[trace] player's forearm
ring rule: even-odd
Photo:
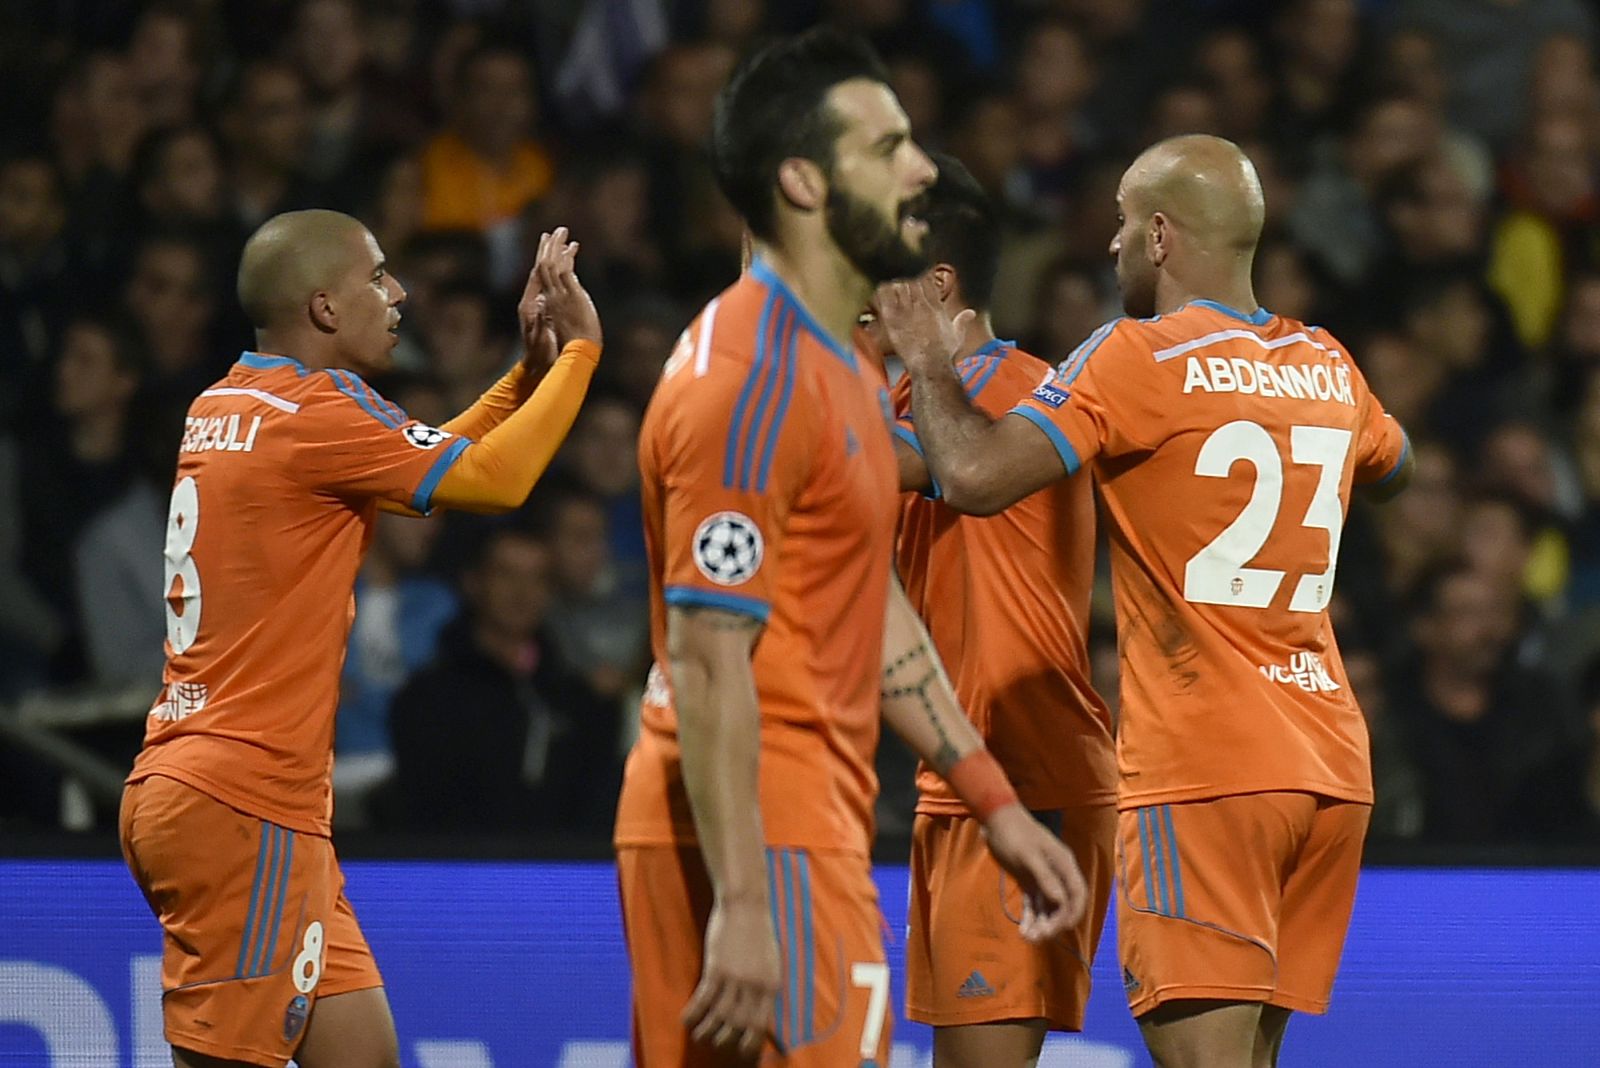
[[[761,624],[750,618],[705,609],[691,613],[674,609],[669,624],[669,649],[674,705],[677,713],[683,777],[698,840],[716,896],[720,902],[766,906],[764,831],[759,798],[760,717],[749,649]]]
[[[944,775],[965,755],[983,747],[982,739],[963,711],[926,630],[897,581],[891,580],[890,600],[885,622],[883,672],[881,686],[883,720],[916,754],[939,774]]]
[[[918,438],[930,476],[939,485],[944,501],[958,511],[981,515],[992,514],[1012,502],[1001,500],[993,491],[995,487],[985,476],[993,467],[986,449],[994,421],[973,406],[952,363],[940,360],[911,369],[912,391]]]
[[[443,424],[441,428],[456,435],[476,440],[480,440],[521,407],[542,378],[527,371],[520,360],[467,409]]]
[[[892,580],[885,630],[885,663],[882,688],[882,714],[885,721],[915,753],[947,781],[971,814],[986,824],[994,816],[1019,804],[1015,791],[962,709],[925,629],[897,582]]]
[[[433,505],[472,511],[504,511],[519,507],[547,468],[573,424],[585,396],[601,352],[595,342],[580,340],[569,343],[528,400],[485,436],[467,448],[443,478],[432,497]]]

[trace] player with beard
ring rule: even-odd
[[[1325,1013],[1353,903],[1373,791],[1366,728],[1346,679],[1328,615],[1340,535],[1354,484],[1390,496],[1409,476],[1406,436],[1373,396],[1346,349],[1326,331],[1275,315],[1256,304],[1250,273],[1265,211],[1256,169],[1234,144],[1211,136],[1185,136],[1157,143],[1132,163],[1118,190],[1119,229],[1110,246],[1128,315],[1101,327],[1010,413],[994,419],[972,407],[950,362],[962,332],[926,289],[897,284],[877,303],[910,374],[918,440],[950,506],[990,515],[1092,464],[1108,516],[1122,668],[1117,855],[1119,949],[1127,998],[1156,1063],[1166,1068],[1265,1068],[1276,1063],[1291,1012]]]
[[[708,304],[677,343],[645,419],[639,450],[651,576],[653,667],[642,705],[641,735],[629,759],[616,826],[620,886],[633,978],[634,1055],[641,1068],[750,1062],[791,1065],[886,1064],[889,1050],[888,973],[869,858],[876,784],[873,767],[880,715],[953,789],[983,823],[991,851],[1028,895],[1027,936],[1052,938],[1081,915],[1086,892],[1071,853],[1027,812],[961,710],[919,620],[891,575],[898,493],[886,382],[850,346],[852,326],[878,283],[925,269],[914,207],[934,176],[873,52],[859,40],[823,29],[773,44],[745,62],[718,96],[712,154],[721,184],[750,227],[754,262],[737,283]]]

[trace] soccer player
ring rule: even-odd
[[[1090,985],[1090,970],[1109,901],[1115,828],[1116,771],[1109,710],[1091,685],[1087,633],[1094,564],[1094,499],[1088,474],[1061,480],[990,518],[963,516],[941,501],[923,458],[910,405],[910,380],[902,379],[893,393],[899,418],[895,431],[901,490],[909,490],[902,508],[897,562],[908,598],[923,619],[967,712],[1029,809],[1042,817],[1072,849],[1092,894],[1083,918],[1062,936],[1035,946],[1020,936],[1021,894],[984,849],[981,828],[946,784],[925,765],[918,772],[919,799],[913,833],[907,953],[907,1016],[935,1027],[934,1057],[937,1068],[1026,1068],[1038,1059],[1046,1031],[1081,1031]],[[951,316],[972,312],[954,367],[973,405],[996,418],[1027,397],[1052,371],[1048,364],[995,337],[988,313],[999,260],[999,225],[988,197],[959,160],[935,153],[938,178],[921,209],[932,287]],[[868,333],[891,355],[893,345],[873,322]]]
[[[880,715],[945,777],[983,825],[990,847],[1030,900],[1024,934],[1050,938],[1082,914],[1084,890],[1071,853],[1027,812],[956,702],[924,630],[890,573],[898,495],[885,380],[850,347],[851,330],[878,282],[922,271],[921,225],[907,219],[934,176],[870,46],[826,29],[775,43],[749,58],[718,96],[713,154],[720,182],[753,233],[754,263],[735,285],[707,305],[678,342],[646,416],[640,444],[656,663],[643,701],[641,734],[628,763],[616,828],[620,888],[632,969],[635,1062],[643,1068],[747,1062],[766,1049],[769,1063],[824,1066],[886,1063],[889,1048],[888,973],[869,858]]]
[[[972,407],[950,359],[958,329],[934,304],[929,286],[898,285],[879,305],[911,378],[917,435],[948,503],[964,512],[992,514],[1092,464],[1109,518],[1123,676],[1119,747],[1119,947],[1129,1003],[1156,1062],[1164,1068],[1249,1068],[1274,1064],[1291,1012],[1325,1012],[1351,911],[1372,797],[1367,730],[1347,684],[1328,618],[1339,539],[1353,484],[1394,492],[1408,472],[1406,435],[1375,400],[1349,354],[1328,332],[1271,314],[1254,301],[1250,268],[1264,213],[1255,169],[1235,145],[1216,138],[1190,135],[1157,143],[1132,163],[1118,189],[1119,230],[1111,245],[1128,317],[1104,324],[1023,402],[996,421]]]
[[[399,1065],[397,1042],[380,975],[347,899],[330,838],[332,747],[340,668],[353,615],[352,587],[379,508],[425,515],[436,506],[500,512],[521,504],[571,426],[599,356],[600,323],[573,270],[576,247],[561,229],[544,237],[519,310],[526,357],[467,411],[438,429],[416,422],[369,387],[361,376],[388,369],[404,294],[373,236],[354,218],[328,211],[300,211],[272,217],[246,243],[238,273],[238,297],[257,330],[257,346],[192,403],[180,449],[165,546],[167,646],[165,681],[123,797],[120,832],[126,861],[164,930],[163,987],[165,1033],[179,1068],[243,1065],[362,1068]]]

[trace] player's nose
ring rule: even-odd
[[[920,192],[932,186],[937,178],[937,168],[923,149],[918,145],[912,144],[915,159],[913,177],[915,189]]]
[[[390,284],[391,294],[390,305],[396,307],[402,304],[407,300],[408,296],[407,292],[401,283],[391,275],[388,280]]]

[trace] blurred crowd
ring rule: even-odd
[[[606,833],[649,654],[634,439],[658,371],[692,313],[737,274],[741,224],[717,191],[704,155],[714,94],[750,43],[827,18],[877,43],[920,142],[959,156],[1004,208],[1004,254],[993,317],[999,334],[1054,362],[1119,309],[1108,255],[1118,177],[1140,147],[1173,133],[1214,132],[1243,144],[1261,172],[1269,213],[1256,290],[1269,311],[1325,325],[1343,339],[1416,447],[1417,483],[1391,506],[1354,508],[1342,538],[1336,615],[1351,681],[1372,723],[1379,794],[1375,834],[1452,842],[1577,841],[1600,824],[1600,108],[1594,12],[1583,0],[104,0],[0,1],[0,711],[33,694],[156,690],[162,652],[162,549],[176,445],[186,404],[254,342],[232,293],[237,255],[249,231],[278,211],[319,205],[353,212],[371,227],[408,292],[396,375],[376,386],[418,419],[438,423],[470,403],[515,357],[514,303],[540,230],[564,223],[581,243],[579,272],[601,308],[608,343],[599,380],[556,469],[509,520],[381,518],[360,582],[337,731],[337,820],[345,826],[450,831]],[[0,743],[0,819],[56,822],[60,776]],[[885,746],[883,826],[906,825],[910,767],[892,742]],[[142,715],[79,739],[123,766],[139,745]],[[1116,660],[1108,595],[1099,598],[1093,638],[1101,686],[1114,699]]]

